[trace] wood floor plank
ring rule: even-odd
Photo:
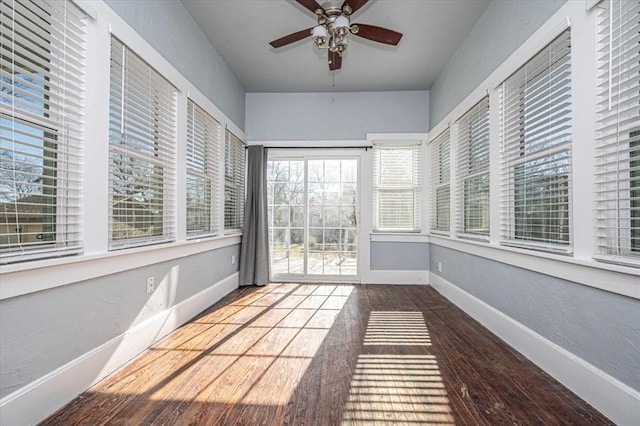
[[[287,283],[238,289],[187,324],[153,345],[150,349],[41,423],[45,425],[222,425],[276,425],[365,425],[428,424],[445,425],[612,424],[604,417],[428,286],[310,285]]]

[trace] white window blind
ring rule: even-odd
[[[245,147],[243,142],[227,129],[225,141],[225,165],[224,216],[225,224],[224,228],[226,233],[241,232],[243,225],[244,192],[245,184]]]
[[[112,36],[111,43],[111,60],[109,144],[110,162],[110,205],[109,220],[111,249],[144,245],[173,240],[175,233],[175,190],[176,90],[170,83],[119,40]]]
[[[420,232],[420,221],[421,144],[387,144],[381,143],[374,145],[373,151],[374,157],[374,185],[373,192],[374,214],[374,231]]]
[[[214,235],[220,232],[216,212],[216,206],[218,205],[219,181],[220,148],[222,143],[223,126],[190,99],[188,103],[187,146],[187,215],[186,220],[188,237],[193,237],[207,235]]]
[[[430,166],[431,198],[430,221],[430,231],[436,233],[449,233],[450,229],[450,135],[449,128],[433,140],[429,146]]]
[[[598,60],[597,93],[598,93],[596,155],[596,197],[597,257],[604,260],[640,266],[640,1],[603,1],[599,7],[597,32]]]
[[[500,118],[502,205],[502,225],[503,243],[548,251],[569,252],[571,242],[570,225],[571,191],[572,106],[571,97],[571,54],[570,31],[566,30],[500,85]]]
[[[462,116],[456,123],[457,129],[457,195],[456,231],[461,236],[489,237],[489,197],[490,193],[489,174],[489,101],[488,95]]]
[[[84,85],[86,46],[85,16],[69,1],[1,0],[0,5],[0,244],[0,263],[6,263],[78,253],[82,250],[81,231],[81,191],[84,125]]]

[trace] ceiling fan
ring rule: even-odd
[[[342,65],[342,56],[348,46],[348,35],[353,34],[377,42],[390,45],[397,45],[402,37],[401,33],[386,28],[365,24],[351,24],[350,19],[352,14],[356,12],[370,0],[327,0],[320,5],[316,0],[295,0],[301,5],[317,15],[318,24],[313,27],[298,31],[280,38],[269,43],[275,49],[303,39],[312,35],[314,45],[322,49],[328,49],[328,64],[331,71],[340,69]]]

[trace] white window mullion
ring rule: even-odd
[[[215,122],[212,136],[212,140],[208,149],[207,164],[210,171],[206,174],[211,182],[211,196],[210,205],[211,211],[210,226],[213,234],[218,235],[222,234],[223,221],[220,218],[215,209],[222,204],[223,180],[219,178],[220,165],[220,161],[224,156],[223,154],[224,126],[217,122]]]
[[[109,239],[109,187],[104,183],[109,181],[109,146],[106,142],[99,144],[92,144],[91,149],[85,150],[85,160],[83,178],[83,184],[86,189],[83,194],[84,212],[83,219],[84,253],[89,255],[108,252]],[[87,140],[98,140],[107,141],[109,137],[109,105],[110,89],[108,83],[110,76],[110,42],[108,35],[108,22],[97,20],[88,25],[88,45],[93,47],[87,51],[86,97],[92,101],[86,104],[87,129],[86,136]]]
[[[457,126],[452,126],[449,122],[449,159],[448,159],[449,175],[449,232],[451,236],[455,235],[455,231],[457,204],[460,194],[456,186],[457,162],[452,160],[458,157],[458,145],[451,142],[457,140],[458,136],[458,130]]]
[[[227,126],[223,124],[221,127],[221,136],[220,155],[218,161],[218,170],[217,174],[219,183],[216,196],[219,201],[215,208],[215,212],[219,229],[221,234],[225,234],[225,199],[226,187],[225,182],[227,158],[226,149],[227,149],[226,136],[228,130]]]
[[[176,193],[174,210],[176,218],[183,218],[187,217],[187,157],[187,143],[176,143],[176,166],[175,193]],[[186,94],[181,92],[177,97],[177,120],[176,135],[177,141],[188,141],[187,117],[188,113],[187,109],[188,99]],[[187,233],[186,222],[183,220],[176,220],[176,241],[183,241],[187,239]]]

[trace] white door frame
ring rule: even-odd
[[[362,201],[371,199],[363,196],[366,190],[370,192],[371,181],[365,177],[370,175],[370,162],[368,158],[372,153],[364,148],[342,148],[324,147],[320,149],[314,148],[268,148],[268,160],[305,160],[305,199],[307,194],[306,172],[306,160],[323,159],[350,158],[356,159],[358,163],[358,170],[357,207],[356,211],[357,223],[357,271],[355,276],[326,275],[328,276],[289,274],[271,278],[275,281],[333,282],[359,283],[364,272],[369,265],[369,257],[368,230],[371,226],[370,209],[365,207],[365,214],[362,214]],[[308,208],[305,208],[305,235],[308,230]]]

